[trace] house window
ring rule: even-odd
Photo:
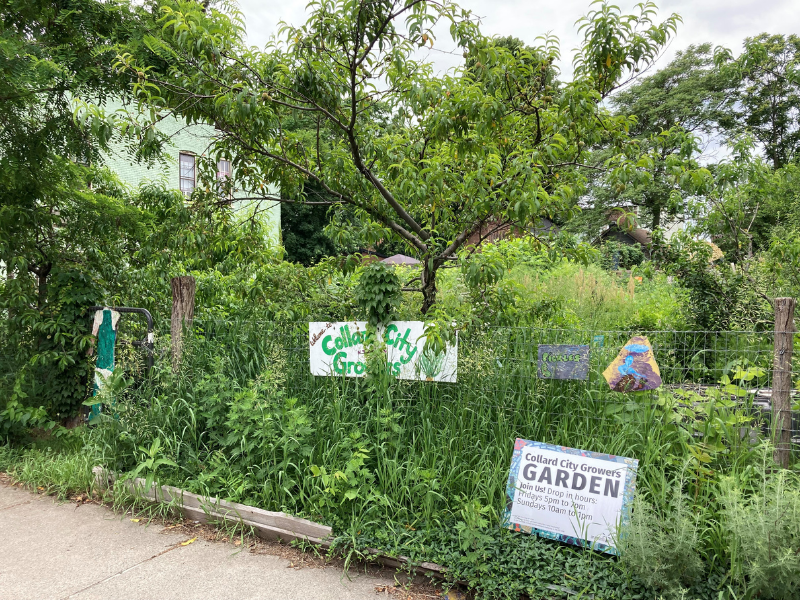
[[[229,160],[219,160],[218,163],[217,175],[217,179],[222,179],[229,178],[231,173],[231,164]]]
[[[190,196],[196,185],[196,175],[195,156],[190,154],[180,153],[179,158],[180,191],[186,196]]]

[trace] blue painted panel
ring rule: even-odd
[[[586,345],[538,345],[538,377],[552,379],[569,379],[584,380],[588,378],[590,362],[590,346]]]

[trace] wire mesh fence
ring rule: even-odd
[[[596,440],[593,450],[612,452],[614,435],[631,416],[641,417],[656,407],[670,405],[685,420],[708,421],[708,403],[737,412],[741,438],[754,441],[771,435],[774,333],[770,331],[604,331],[488,326],[459,333],[457,383],[397,380],[388,392],[396,409],[421,418],[437,413],[469,413],[476,416],[476,423],[503,422],[503,433],[565,445],[577,445],[574,435],[566,436],[566,431],[581,430],[583,443]],[[288,395],[318,401],[362,394],[364,380],[340,377],[315,377],[310,373],[308,323],[207,320],[195,319],[190,349],[196,368],[190,376],[196,377],[215,360],[225,361],[227,374],[241,386],[278,360],[283,366]],[[633,335],[647,337],[661,373],[662,385],[654,390],[624,393],[613,391],[602,374]],[[542,379],[537,372],[538,346],[543,345],[589,345],[589,373],[585,380]],[[146,331],[142,321],[128,315],[120,321],[117,337],[118,361],[136,378],[146,377],[143,349],[130,346],[130,341],[142,339]],[[19,352],[2,344],[0,384],[10,391],[16,371],[24,364]],[[800,412],[792,410],[791,439],[796,448],[800,443]],[[157,344],[155,360],[164,367],[169,367],[169,344]],[[163,342],[169,335],[163,328],[155,336]],[[797,388],[793,365],[792,388]],[[796,392],[791,389],[793,409]]]
[[[708,404],[738,413],[740,436],[753,442],[770,434],[774,332],[732,331],[596,331],[515,327],[488,327],[458,334],[458,383],[397,380],[389,391],[394,402],[405,410],[431,414],[439,410],[480,412],[482,420],[511,420],[519,437],[539,435],[538,441],[567,444],[558,432],[573,428],[578,420],[585,435],[605,439],[632,413],[641,413],[668,403],[686,419],[708,419]],[[363,384],[354,379],[341,377],[316,377],[310,374],[308,323],[275,323],[195,321],[194,332],[206,350],[224,356],[242,382],[255,375],[277,357],[285,364],[288,393],[299,398],[358,394]],[[603,373],[634,334],[648,338],[661,373],[662,385],[654,390],[623,393],[612,390]],[[586,380],[542,379],[537,372],[538,346],[543,345],[590,345],[590,368]],[[796,411],[792,413],[792,441],[800,444],[800,417]]]

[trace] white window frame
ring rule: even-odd
[[[231,161],[227,159],[220,159],[217,163],[217,179],[229,178],[231,174]],[[220,167],[222,163],[227,163],[227,171],[222,171]]]
[[[196,187],[197,181],[197,166],[196,155],[190,152],[182,151],[179,154],[178,174],[179,176],[179,190],[187,197],[189,197]],[[183,176],[182,165],[184,157],[190,157],[192,161],[192,179]],[[184,189],[184,181],[188,182],[191,181],[191,189]]]

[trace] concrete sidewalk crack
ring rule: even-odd
[[[0,507],[0,510],[4,510],[8,509],[22,505],[28,504],[32,502],[32,500],[28,500],[26,501],[19,502],[15,504],[13,504],[8,506]]]
[[[133,565],[106,577],[64,597],[60,600],[68,600],[96,586],[108,581],[133,569],[143,564],[161,556],[172,550],[179,548],[184,542],[179,542],[174,545],[146,559],[140,561]]]

